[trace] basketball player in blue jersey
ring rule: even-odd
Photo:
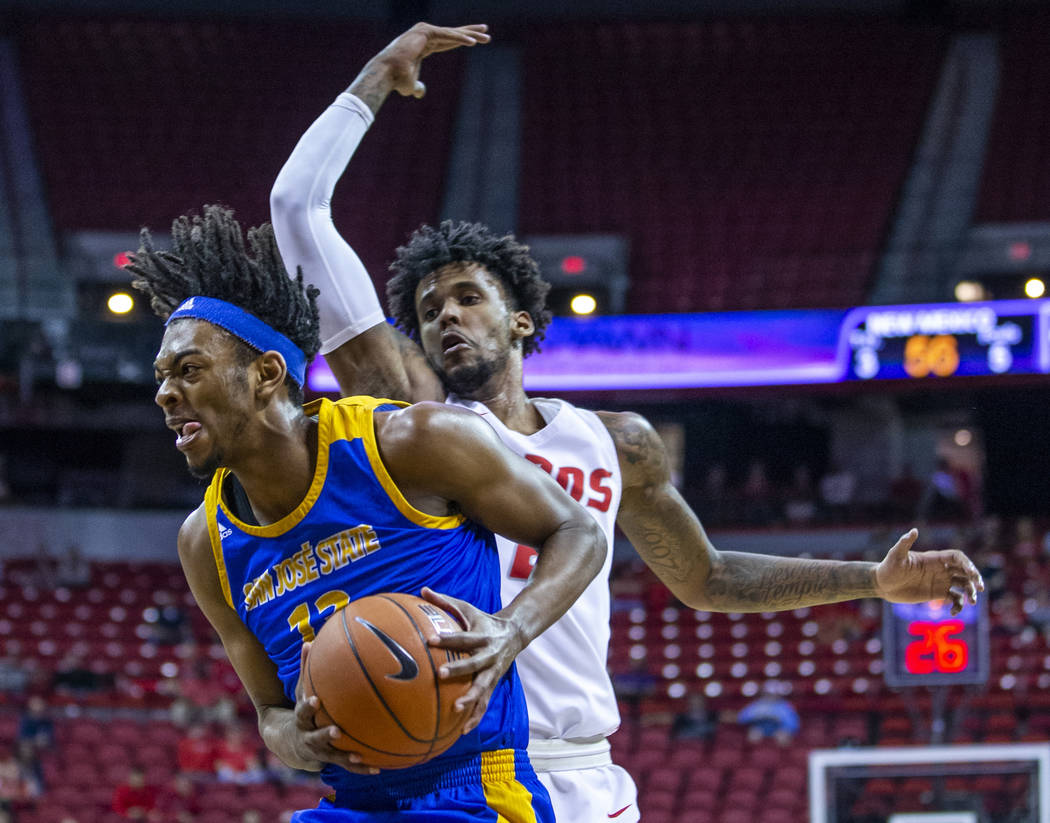
[[[945,597],[957,612],[984,587],[976,568],[960,551],[911,552],[917,533],[912,529],[891,548],[881,563],[812,560],[717,550],[671,482],[664,447],[650,424],[637,414],[586,411],[560,400],[527,397],[522,386],[523,359],[537,347],[550,314],[543,303],[548,290],[525,246],[476,224],[447,222],[418,230],[397,254],[388,291],[390,312],[403,335],[387,324],[366,270],[331,222],[331,192],[389,92],[418,97],[426,91],[419,79],[421,61],[460,34],[480,44],[490,40],[485,26],[444,29],[420,23],[371,59],[354,82],[305,133],[276,181],[271,198],[273,224],[284,259],[320,288],[321,349],[345,393],[366,392],[408,400],[441,400],[477,411],[508,446],[553,474],[601,525],[609,545],[619,525],[647,564],[683,603],[699,610],[749,612],[783,610],[870,596],[909,603]],[[531,715],[529,753],[551,795],[558,819],[578,823],[616,818],[621,823],[639,820],[635,789],[629,774],[611,762],[607,738],[619,725],[616,700],[604,665],[609,633],[608,565],[566,614],[517,659]],[[508,534],[498,538],[504,599],[513,596],[529,579],[531,551]],[[345,175],[342,191],[353,191],[353,175]]]
[[[194,597],[214,627],[256,708],[263,740],[284,762],[295,768],[320,770],[335,794],[292,818],[300,823],[362,823],[396,814],[406,821],[553,821],[549,799],[527,760],[527,710],[514,667],[513,657],[566,610],[604,563],[605,541],[594,521],[546,475],[502,446],[486,423],[472,413],[440,404],[412,405],[363,397],[301,405],[305,367],[318,348],[317,290],[287,275],[268,224],[249,232],[250,253],[231,211],[211,205],[199,216],[175,220],[171,252],[157,251],[147,230],[128,267],[167,327],[155,362],[158,402],[193,475],[210,480],[203,504],[186,519],[178,538],[179,555]],[[444,677],[473,674],[472,687],[456,704],[469,717],[464,734],[448,751],[423,765],[380,773],[333,745],[341,735],[333,726],[315,727],[316,698],[296,701],[306,645],[327,617],[353,599],[383,591],[421,592],[433,602],[459,614],[467,630],[430,641],[463,656],[442,666]],[[501,609],[498,559],[492,529],[541,550],[532,584]]]

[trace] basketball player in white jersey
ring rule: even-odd
[[[487,27],[439,28],[420,23],[387,46],[304,134],[276,181],[271,197],[272,219],[280,249],[290,272],[301,266],[306,280],[320,287],[322,349],[345,394],[370,394],[413,401],[442,399],[480,413],[509,447],[551,474],[601,524],[611,548],[617,522],[647,564],[683,603],[695,609],[746,612],[781,610],[877,595],[901,603],[948,597],[956,612],[984,586],[974,565],[960,552],[910,552],[918,534],[912,529],[893,546],[881,563],[810,560],[719,551],[711,544],[698,520],[671,484],[664,446],[650,425],[637,414],[586,411],[560,400],[529,398],[522,389],[522,361],[536,346],[550,315],[543,304],[548,289],[524,246],[475,224],[445,222],[439,228],[423,227],[398,251],[389,288],[390,310],[403,334],[387,324],[367,271],[331,223],[331,192],[388,93],[419,97],[426,91],[419,79],[420,61],[433,52],[488,42]],[[611,763],[607,738],[619,725],[617,706],[605,665],[609,637],[609,551],[604,570],[569,611],[517,658],[530,714],[530,758],[550,792],[559,821],[638,821],[636,789],[628,773]],[[512,599],[529,577],[533,550],[500,539],[504,599]],[[344,190],[353,191],[352,173],[344,181]]]

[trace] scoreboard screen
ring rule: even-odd
[[[843,345],[848,348],[849,362],[847,379],[917,379],[943,377],[992,376],[1014,373],[1037,373],[1045,370],[1045,307],[1032,301],[1015,300],[986,303],[912,306],[872,307],[852,310],[843,322]]]
[[[977,606],[967,606],[957,615],[951,616],[949,601],[938,601],[916,604],[899,604],[883,603],[883,649],[885,680],[891,687],[931,685],[976,684],[987,682],[989,671],[987,599],[979,596]]]
[[[944,378],[1050,374],[1050,299],[862,307],[850,309],[802,309],[686,314],[555,317],[546,332],[543,349],[525,361],[523,378],[526,391],[646,390],[740,386],[808,385],[889,380],[935,383]],[[338,392],[338,384],[323,358],[316,358],[308,371],[308,388],[320,392]]]

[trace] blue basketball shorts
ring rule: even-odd
[[[437,823],[554,823],[555,819],[548,793],[537,777],[523,750],[504,749],[482,753],[455,764],[426,764],[408,769],[383,772],[363,785],[336,792],[334,798],[324,798],[317,808],[295,812],[291,823],[376,823],[382,821]]]

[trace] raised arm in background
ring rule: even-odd
[[[319,287],[324,297],[319,303],[323,354],[345,394],[366,394],[410,401],[444,399],[444,390],[418,345],[387,324],[372,281],[356,253],[335,228],[331,215],[331,195],[341,176],[352,188],[352,178],[343,176],[348,163],[383,102],[391,92],[419,98],[426,92],[419,76],[421,61],[431,54],[490,41],[484,24],[445,29],[420,22],[392,42],[368,62],[354,81],[305,132],[279,174],[271,193],[271,218],[280,251],[290,274],[301,266],[307,281]]]

